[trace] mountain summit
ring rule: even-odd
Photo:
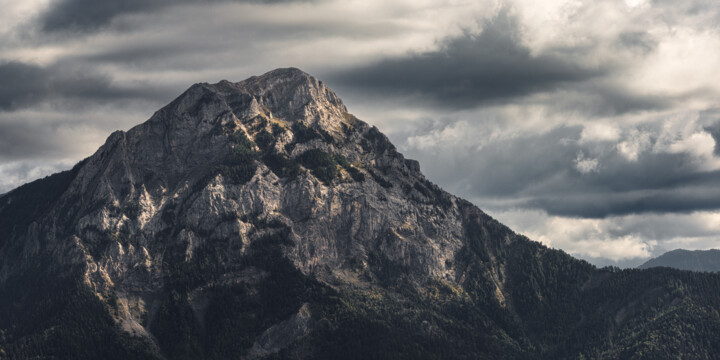
[[[320,81],[298,69],[280,69],[236,83],[196,84],[141,125],[113,133],[97,152],[69,170],[26,185],[0,196],[0,358],[280,359],[346,359],[605,358],[610,359],[690,353],[706,359],[720,351],[714,336],[720,328],[720,278],[713,274],[689,274],[670,270],[626,271],[599,269],[516,234],[466,201],[446,193],[422,176],[418,162],[404,158],[381,132],[348,113],[341,100]]]

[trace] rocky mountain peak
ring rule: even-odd
[[[231,83],[226,80],[214,85],[222,90],[239,91],[257,98],[259,105],[268,107],[276,112],[292,114],[303,111],[303,108],[310,106],[320,107],[329,110],[347,111],[340,98],[321,81],[297,68],[282,68],[271,71],[260,76],[255,76],[237,83]]]
[[[263,223],[279,224],[293,249],[285,254],[301,271],[308,273],[320,268],[330,269],[322,275],[328,282],[341,281],[337,270],[350,260],[366,264],[371,253],[387,252],[382,256],[404,262],[421,273],[451,279],[455,272],[445,263],[461,245],[456,228],[458,219],[447,215],[446,211],[457,212],[452,197],[424,178],[416,161],[406,160],[382,133],[348,113],[341,100],[319,80],[297,69],[277,69],[236,83],[196,84],[145,122],[125,132],[114,132],[100,149],[77,169],[77,175],[60,201],[69,209],[62,210],[63,236],[75,236],[91,268],[122,268],[128,253],[127,245],[105,235],[124,236],[139,240],[133,246],[136,256],[168,256],[167,252],[136,252],[140,249],[182,247],[183,258],[192,259],[195,252],[212,238],[221,237],[238,247],[240,255],[265,232]],[[101,287],[111,286],[105,277],[89,281]],[[113,283],[135,282],[119,272]],[[428,232],[448,234],[442,238],[432,238]],[[417,243],[404,241],[416,237],[423,240]],[[398,243],[388,239],[404,239]]]
[[[196,84],[144,123],[126,131],[114,132],[97,152],[71,169],[20,187],[0,197],[0,358],[155,359],[257,359],[261,358],[324,359],[354,358],[510,358],[573,359],[663,358],[683,346],[696,358],[714,358],[716,341],[720,282],[714,274],[678,275],[666,269],[650,272],[605,271],[519,236],[468,202],[442,191],[423,176],[417,162],[405,159],[379,130],[350,115],[335,94],[316,79],[296,69],[281,69],[243,81]],[[658,328],[683,329],[690,323],[707,330],[705,338],[653,332]]]
[[[338,125],[331,120],[341,119],[347,110],[340,98],[321,81],[310,75],[296,68],[280,68],[259,76],[255,76],[239,82],[232,82],[223,80],[215,84],[201,83],[193,85],[188,91],[167,107],[173,109],[179,106],[181,111],[192,108],[200,102],[205,103],[215,101],[223,102],[240,118],[262,115],[272,118],[278,118],[290,123],[300,121],[307,124],[318,123],[322,126],[331,129]]]
[[[147,121],[126,132],[118,131],[112,134],[96,154],[89,159],[90,163],[105,162],[114,157],[113,161],[134,168],[118,174],[127,182],[136,183],[141,175],[127,176],[135,172],[145,172],[141,177],[156,176],[162,178],[165,185],[173,187],[193,179],[199,174],[205,174],[226,161],[232,149],[238,147],[238,139],[246,138],[251,142],[250,150],[292,158],[296,143],[310,142],[312,147],[353,143],[351,129],[364,131],[370,129],[366,124],[358,122],[347,110],[337,95],[316,78],[296,68],[282,68],[238,82],[222,81],[214,84],[199,83],[192,86],[172,102],[158,111]],[[81,171],[81,177],[92,183],[98,174],[86,175]],[[381,141],[387,144],[381,148],[395,148],[375,129]],[[342,150],[351,157],[356,148]],[[306,150],[307,146],[302,144],[295,153]],[[265,145],[272,145],[274,150],[268,151]],[[86,189],[90,184],[83,185],[80,189]]]

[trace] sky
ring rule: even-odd
[[[599,265],[634,266],[673,248],[704,249],[720,247],[720,6],[713,0],[505,0],[24,0],[0,0],[0,157],[0,193],[37,178],[72,167],[74,163],[92,154],[112,131],[138,125],[195,82],[238,81],[280,67],[298,67],[326,82],[344,101],[352,113],[386,133],[406,157],[419,160],[425,176],[448,191],[469,200],[519,233]]]

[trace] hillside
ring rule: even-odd
[[[637,267],[643,269],[658,267],[665,267],[684,270],[703,272],[716,272],[720,271],[720,250],[716,249],[704,250],[695,250],[693,251],[681,249],[677,249],[665,253],[658,257],[649,260]]]

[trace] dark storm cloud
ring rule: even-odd
[[[396,59],[389,59],[330,75],[329,80],[374,93],[417,96],[432,100],[436,105],[459,108],[470,108],[489,101],[511,98],[556,89],[564,84],[584,81],[604,74],[607,70],[585,67],[572,59],[553,55],[534,55],[522,44],[519,28],[515,18],[506,11],[501,11],[499,15],[486,23],[481,34],[477,35],[468,34],[447,40],[438,51],[416,54]]]
[[[567,145],[567,139],[578,139],[582,130],[581,127],[561,127],[543,135],[511,139],[500,142],[493,142],[476,151],[467,154],[467,164],[473,164],[466,169],[473,171],[469,187],[474,193],[470,196],[497,196],[501,197],[516,196],[531,192],[535,192],[534,188],[541,187],[545,189],[554,187],[559,179],[566,179],[575,175],[568,171],[577,155],[577,147]]]
[[[87,68],[74,66],[54,65],[46,67],[18,62],[0,62],[0,83],[4,85],[0,87],[0,109],[5,111],[28,107],[51,100],[62,99],[68,100],[107,101],[120,101],[124,99],[143,99],[163,96],[163,91],[159,89],[146,88],[142,89],[126,89],[114,86],[108,77],[94,72]]]
[[[446,184],[465,197],[477,199],[511,199],[514,207],[540,209],[551,215],[585,218],[602,218],[621,215],[649,213],[687,213],[696,211],[720,209],[720,171],[698,171],[691,154],[644,151],[635,161],[629,160],[617,151],[615,142],[597,143],[584,143],[580,142],[582,126],[562,126],[540,135],[531,135],[491,142],[476,149],[453,149],[455,156],[453,163],[438,158],[424,162],[423,168],[433,180]],[[597,161],[597,167],[584,172],[577,168],[578,160]],[[432,159],[434,154],[421,153],[410,155]],[[656,139],[651,136],[649,140],[652,144]],[[457,144],[445,144],[452,148]]]
[[[618,84],[599,84],[588,82],[583,84],[577,84],[561,91],[562,96],[555,100],[554,111],[569,111],[583,114],[590,117],[606,117],[650,110],[661,110],[671,108],[678,100],[668,96],[635,93]]]
[[[534,163],[528,169],[518,169],[516,174],[506,174],[517,194],[532,198],[523,206],[544,209],[548,214],[571,217],[600,218],[611,216],[646,213],[686,213],[695,211],[720,209],[720,172],[699,172],[693,165],[690,155],[683,153],[645,153],[636,161],[629,161],[615,151],[597,155],[598,170],[583,174],[573,168],[573,159],[577,159],[577,153],[591,154],[594,150],[582,145],[563,145],[547,150],[544,154],[557,152],[546,160],[544,156],[515,154],[525,158],[524,163]],[[502,187],[478,187],[480,191],[486,195],[494,193]],[[532,172],[533,167],[543,169],[543,173]],[[551,161],[558,158],[566,161]],[[505,160],[497,159],[492,162],[500,162]],[[532,176],[539,176],[534,182]]]
[[[98,63],[141,64],[145,68],[148,62],[156,62],[165,64],[166,69],[168,61],[175,58],[202,51],[206,51],[214,55],[218,52],[211,52],[214,44],[199,44],[195,45],[187,44],[154,44],[147,44],[124,46],[122,48],[106,50],[101,53],[88,56],[86,58],[89,62]]]
[[[539,197],[528,202],[526,206],[530,208],[537,208],[545,210],[548,214],[568,217],[601,218],[612,216],[647,213],[690,213],[698,211],[720,209],[720,189],[716,187],[690,188],[681,187],[665,191],[655,191],[643,192],[639,194],[629,193],[566,194],[562,196],[549,197],[545,196]]]
[[[292,0],[108,0],[104,1],[90,0],[58,0],[52,4],[40,19],[42,29],[47,32],[73,30],[82,31],[95,30],[109,24],[113,18],[120,15],[138,13],[151,12],[173,6],[187,4],[204,4],[212,2],[237,2],[273,4],[278,3],[292,2]]]
[[[524,206],[546,210],[548,214],[572,217],[595,218],[604,218],[610,216],[647,213],[687,213],[696,211],[720,209],[720,172],[700,172],[692,166],[692,160],[688,154],[649,153],[642,155],[637,162],[630,161],[614,153],[598,157],[600,169],[596,172],[581,174],[577,171],[557,169],[552,181],[545,186],[532,188],[528,193],[532,198]]]
[[[60,0],[53,3],[45,14],[41,17],[41,23],[43,31],[52,31],[74,29],[94,29],[107,24],[116,16],[121,14],[134,13],[146,11],[152,11],[162,7],[171,5],[174,1],[166,0],[129,0],[125,1],[121,0],[100,1],[90,0]]]
[[[62,142],[67,139],[58,139],[55,127],[49,125],[41,127],[36,124],[30,123],[18,123],[7,121],[7,119],[0,118],[0,160],[4,161],[22,159],[44,157],[62,150]]]

